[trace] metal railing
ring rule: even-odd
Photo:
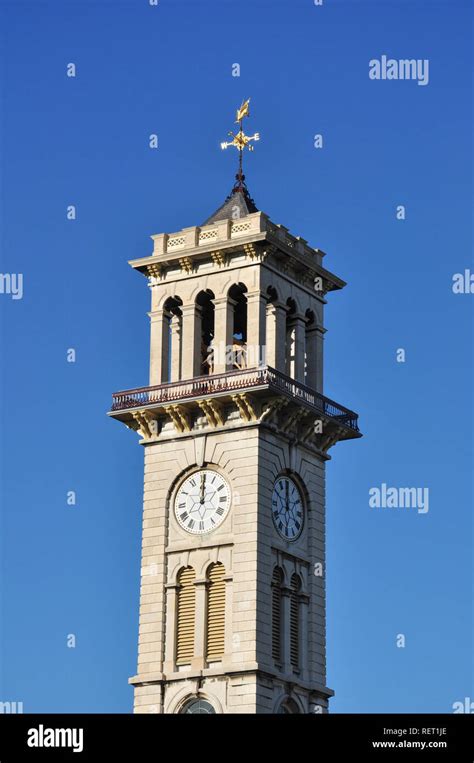
[[[219,393],[245,391],[255,388],[266,387],[283,393],[291,398],[300,400],[314,408],[322,414],[336,420],[355,431],[359,431],[357,414],[322,395],[304,384],[289,377],[285,374],[270,367],[262,367],[207,375],[183,381],[164,383],[159,385],[122,391],[113,394],[112,412],[138,407],[175,402]]]

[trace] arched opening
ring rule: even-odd
[[[305,342],[304,365],[304,381],[309,386],[314,387],[314,382],[312,370],[315,368],[315,362],[316,358],[312,356],[316,351],[314,344],[311,340],[313,335],[315,324],[315,313],[309,309],[305,313]]]
[[[176,381],[181,378],[182,358],[181,338],[182,328],[182,312],[181,308],[183,303],[180,297],[174,296],[168,298],[164,304],[163,313],[167,326],[164,336],[165,347],[163,349],[163,372],[165,377],[164,381]]]
[[[290,698],[286,698],[280,705],[278,710],[278,714],[301,714],[299,707],[295,701]]]
[[[214,351],[213,344],[215,329],[215,309],[213,301],[214,295],[212,291],[208,289],[200,292],[197,296],[196,303],[200,310],[200,366],[199,375],[207,375],[213,373],[214,367]]]
[[[286,370],[286,310],[285,305],[281,304],[279,295],[276,288],[271,285],[267,288],[266,295],[267,300],[266,317],[266,364],[271,368],[285,372]]]
[[[182,714],[215,714],[216,712],[213,706],[208,700],[198,697],[193,697],[186,702],[183,706],[180,712]]]
[[[296,329],[294,321],[294,318],[296,314],[296,304],[294,299],[288,297],[286,304],[287,308],[286,319],[285,352],[285,373],[292,378],[295,378],[296,364]]]
[[[176,648],[176,665],[190,664],[194,654],[195,626],[195,611],[196,607],[195,602],[195,570],[191,567],[185,567],[180,572],[178,578],[177,607]]]
[[[293,574],[291,578],[290,585],[290,663],[294,670],[298,670],[300,663],[300,635],[301,631],[300,614],[300,602],[301,580],[297,574]]]
[[[267,289],[267,298],[269,303],[275,303],[278,299],[278,293],[275,287],[271,286],[270,285]]]
[[[210,564],[207,573],[207,578],[208,582],[207,591],[206,634],[206,658],[208,662],[214,662],[222,659],[225,649],[225,566],[221,563]]]
[[[271,583],[272,601],[272,656],[275,662],[280,666],[282,662],[282,589],[284,577],[283,572],[280,567],[275,567],[273,571]]]
[[[233,284],[228,293],[228,297],[234,304],[233,315],[231,369],[242,369],[247,367],[247,300],[246,296],[247,288],[243,283]]]

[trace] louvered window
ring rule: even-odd
[[[177,649],[176,664],[186,664],[190,662],[194,655],[195,612],[195,570],[191,567],[186,567],[181,572],[178,579],[177,625]]]
[[[225,648],[225,567],[220,563],[216,563],[209,568],[208,575],[207,620],[207,652],[206,657],[208,661],[214,661],[219,659],[223,656]]]
[[[283,575],[281,569],[276,566],[273,571],[272,580],[272,655],[274,660],[280,664],[282,657],[282,628],[281,619],[282,601],[281,603],[282,596],[281,585],[282,587]]]
[[[300,579],[295,573],[291,579],[290,590],[291,588],[290,603],[290,661],[293,668],[299,668],[300,649],[299,647],[300,635],[300,608],[299,603]]]

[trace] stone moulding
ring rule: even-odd
[[[311,248],[304,239],[291,235],[285,227],[271,222],[264,212],[256,212],[242,219],[220,221],[206,226],[187,228],[173,234],[157,234],[153,236],[154,248],[151,256],[130,261],[131,266],[157,283],[167,278],[167,271],[171,269],[173,278],[179,277],[178,266],[184,278],[196,272],[201,261],[210,260],[214,268],[228,267],[234,255],[244,254],[249,263],[257,261],[273,264],[277,269],[309,287],[318,278],[323,286],[317,289],[322,297],[329,291],[342,288],[347,284],[322,266],[323,250]]]
[[[110,415],[140,433],[144,440],[152,440],[165,437],[164,430],[168,421],[174,426],[165,436],[174,437],[196,432],[202,428],[202,421],[211,429],[232,425],[233,421],[248,424],[264,424],[293,439],[312,445],[325,452],[338,441],[360,437],[357,414],[347,409],[304,385],[269,367],[264,367],[194,378],[194,379],[115,393]]]

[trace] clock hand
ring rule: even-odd
[[[202,473],[201,476],[200,495],[200,503],[202,504],[204,503],[205,489],[205,473]]]

